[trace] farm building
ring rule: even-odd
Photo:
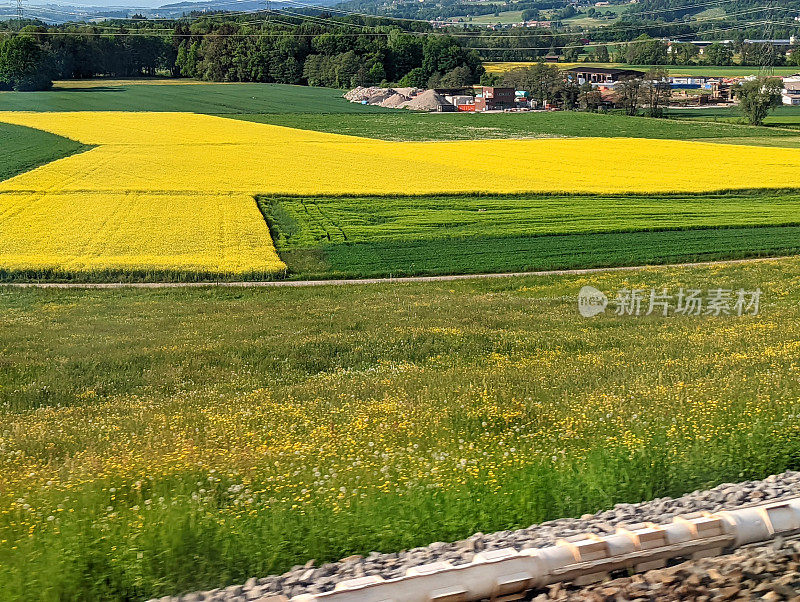
[[[782,101],[784,105],[800,105],[800,75],[794,75],[796,76],[788,77],[783,79]]]
[[[612,84],[626,77],[636,77],[643,76],[644,72],[636,70],[612,68],[584,67],[576,67],[566,70],[567,77],[577,79],[578,83],[607,84]]]
[[[515,107],[515,92],[514,88],[496,87],[482,87],[475,98],[475,111],[511,109]]]

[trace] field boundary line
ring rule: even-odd
[[[290,287],[338,286],[345,285],[393,284],[425,282],[444,282],[464,280],[545,276],[576,275],[621,272],[654,269],[683,267],[687,268],[732,265],[783,260],[799,257],[797,254],[779,256],[664,264],[548,270],[512,272],[395,277],[341,279],[248,281],[166,282],[108,282],[104,283],[54,282],[0,282],[0,286],[10,288],[103,289],[138,288],[146,289],[169,288],[224,287],[241,288]]]

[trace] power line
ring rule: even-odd
[[[761,47],[759,54],[759,76],[770,76],[774,75],[774,48],[771,44],[764,42]],[[765,8],[765,17],[770,20],[765,22],[763,40],[772,40],[774,30],[771,18],[773,14],[772,10],[774,7],[773,1],[770,0],[768,7]]]

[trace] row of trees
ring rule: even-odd
[[[705,48],[701,57],[699,47],[690,43],[673,43],[670,47],[665,41],[644,35],[631,43],[614,47],[609,53],[608,47],[600,47],[594,51],[594,58],[637,65],[666,65],[670,64],[685,65],[701,64],[717,66],[727,66],[737,64],[734,60],[735,53],[739,55],[738,65],[782,65],[787,63],[800,64],[800,47],[790,50],[788,59],[785,51],[771,44],[751,43],[742,43],[734,45],[715,42]]]
[[[199,19],[190,25],[176,23],[171,25],[143,23],[131,29],[114,22],[96,25],[51,27],[30,24],[19,33],[0,33],[0,73],[15,72],[13,76],[1,76],[5,86],[20,89],[42,89],[52,80],[104,76],[118,77],[151,76],[160,73],[218,81],[247,81],[341,87],[402,82],[420,86],[447,81],[455,87],[477,83],[484,71],[477,53],[461,45],[456,38],[446,35],[426,35],[392,26],[339,23],[329,19],[330,25],[298,19],[295,24],[264,22],[256,24],[216,17]]]

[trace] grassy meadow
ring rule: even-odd
[[[800,140],[797,132],[778,128],[758,127],[729,122],[695,121],[683,119],[702,116],[690,111],[675,112],[677,119],[657,119],[642,117],[630,117],[619,114],[600,114],[577,112],[537,112],[506,114],[429,114],[398,110],[372,114],[326,114],[320,115],[296,113],[274,114],[231,114],[231,118],[295,128],[396,141],[417,141],[552,137],[633,137],[638,138],[715,141],[720,140],[742,144],[793,146]]]
[[[382,197],[257,197],[279,254],[287,264],[291,275],[299,277],[355,277],[397,275],[470,273],[537,270],[664,263],[717,258],[791,254],[800,250],[800,195],[796,191],[774,192],[754,191],[722,194],[569,196],[553,195],[521,195]]]
[[[607,508],[618,502],[633,502],[800,467],[800,391],[797,357],[800,339],[800,259],[698,268],[663,268],[582,276],[508,278],[435,283],[271,289],[71,290],[0,289],[0,576],[0,600],[134,600],[239,582],[251,576],[280,572],[312,558],[318,563],[372,550],[385,552]],[[588,320],[577,316],[576,294],[587,283],[613,296],[621,288],[762,288],[759,316],[601,316]]]

